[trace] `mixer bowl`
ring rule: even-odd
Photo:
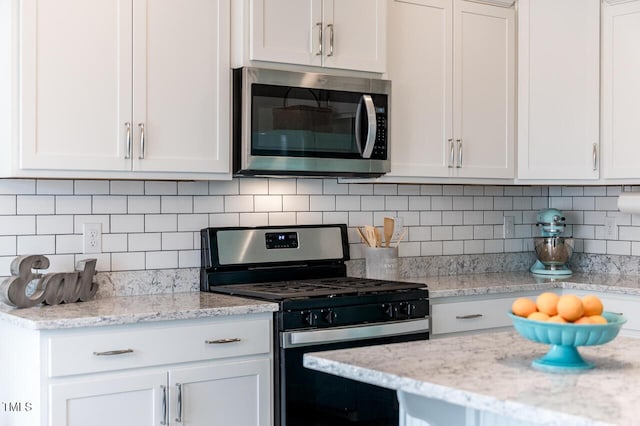
[[[564,266],[569,260],[573,252],[574,246],[574,242],[573,238],[555,236],[551,237],[534,237],[534,246],[537,258],[546,268],[552,270]]]

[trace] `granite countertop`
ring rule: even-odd
[[[496,273],[419,277],[409,277],[401,279],[405,281],[416,282],[425,284],[429,290],[429,298],[434,298],[517,292],[522,291],[542,291],[554,288],[558,288],[591,291],[602,291],[612,293],[635,295],[640,295],[640,276],[633,276],[602,274],[575,274],[569,277],[560,279],[540,278],[528,272],[509,272],[507,273]]]
[[[17,308],[0,303],[0,321],[6,321],[28,329],[56,329],[116,325],[144,322],[191,319],[278,311],[278,304],[220,294],[197,292],[180,293],[114,297],[98,299],[86,302],[48,306],[44,305],[31,308]]]
[[[640,339],[618,337],[606,345],[580,348],[582,356],[596,365],[595,369],[577,374],[557,374],[540,372],[531,367],[531,361],[545,354],[550,346],[528,341],[511,331],[387,345],[305,354],[304,365],[309,368],[368,383],[527,421],[534,421],[549,425],[598,425],[605,424],[628,425],[637,424],[640,414],[640,388],[636,385],[640,380]]]

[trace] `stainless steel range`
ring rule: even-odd
[[[274,342],[275,424],[282,426],[398,425],[398,406],[395,392],[305,369],[302,365],[302,356],[308,352],[428,339],[429,309],[428,292],[421,284],[347,277],[345,261],[350,260],[346,225],[298,225],[285,227],[227,228],[208,228],[201,231],[202,247],[201,290],[224,293],[276,302],[281,307],[274,315]]]

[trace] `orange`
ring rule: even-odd
[[[537,310],[536,305],[533,301],[527,298],[522,297],[515,300],[512,305],[512,310],[513,314],[523,317],[528,317],[529,315]]]
[[[580,298],[574,295],[564,295],[559,298],[557,306],[558,313],[561,317],[570,322],[574,321],[578,319],[583,316],[584,312],[584,308],[582,302]]]
[[[593,323],[589,316],[584,316],[578,319],[579,320],[574,321],[574,324],[591,324]]]
[[[562,323],[566,323],[567,322],[564,318],[559,315],[556,315],[549,318],[548,322]]]
[[[557,315],[557,305],[559,298],[557,294],[550,292],[546,292],[539,295],[536,300],[537,310],[551,316]]]
[[[527,316],[528,319],[533,320],[542,321],[546,321],[549,319],[549,315],[543,312],[533,312]]]
[[[603,305],[601,300],[597,296],[591,295],[585,295],[582,299],[584,310],[584,315],[589,316],[600,315],[603,311]]]
[[[592,323],[595,324],[607,324],[607,319],[600,315],[594,315],[589,317]]]

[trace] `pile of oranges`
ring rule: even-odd
[[[602,302],[597,296],[591,295],[586,295],[582,299],[575,295],[568,294],[560,296],[551,292],[546,292],[541,294],[537,297],[535,302],[527,298],[519,298],[514,301],[512,305],[512,310],[513,314],[533,320],[563,323],[586,324],[606,324],[607,320],[602,316],[603,308]]]

